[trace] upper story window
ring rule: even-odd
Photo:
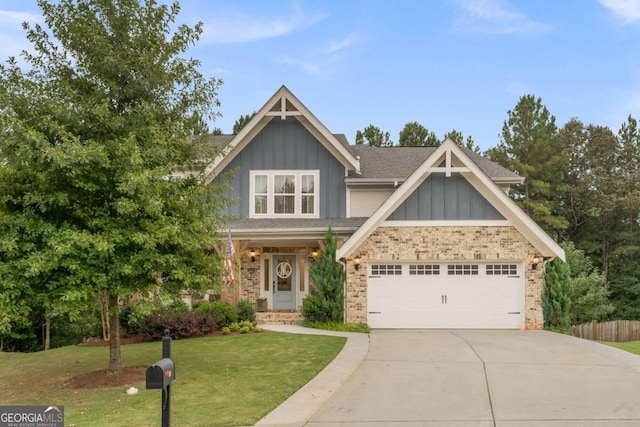
[[[279,217],[283,216],[298,217],[319,217],[319,199],[318,194],[319,170],[291,170],[283,171],[278,170],[274,171],[250,171],[251,190],[250,217]]]

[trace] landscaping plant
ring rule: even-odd
[[[312,282],[309,289],[309,296],[304,299],[302,313],[306,320],[313,322],[325,322],[330,321],[343,322],[344,304],[344,293],[345,271],[343,265],[336,261],[337,239],[330,226],[325,236],[325,246],[320,256],[309,265],[309,274]]]

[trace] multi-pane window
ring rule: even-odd
[[[268,196],[268,180],[266,175],[256,175],[254,178],[254,212],[257,214],[267,214]]]
[[[313,214],[315,207],[315,176],[303,174],[301,177],[301,214]]]
[[[318,217],[318,194],[319,170],[309,171],[251,171],[250,175],[251,183],[251,194],[250,217],[303,216]]]
[[[398,264],[372,264],[371,267],[371,276],[394,275],[402,275],[402,265]]]
[[[276,214],[295,214],[295,192],[296,188],[295,175],[273,175],[274,212]]]
[[[478,265],[472,264],[455,264],[451,265],[448,265],[448,275],[478,275]]]
[[[440,275],[440,266],[436,264],[437,265],[427,264],[421,265],[409,265],[409,275]]]
[[[514,276],[518,274],[517,265],[515,264],[487,264],[486,267],[486,275],[507,275]]]

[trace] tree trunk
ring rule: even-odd
[[[101,321],[103,334],[103,338],[105,341],[110,340],[109,309],[109,301],[107,293],[104,291],[98,291],[98,298],[100,309]]]
[[[120,346],[119,310],[118,299],[117,297],[111,295],[109,296],[110,338],[110,354],[109,371],[114,372],[122,370],[122,366]]]
[[[50,349],[50,327],[51,327],[49,318],[46,318],[45,323],[45,330],[44,349],[45,351]]]

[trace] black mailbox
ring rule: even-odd
[[[173,360],[169,358],[163,358],[154,364],[148,367],[146,371],[146,389],[165,389],[175,378],[175,365]]]

